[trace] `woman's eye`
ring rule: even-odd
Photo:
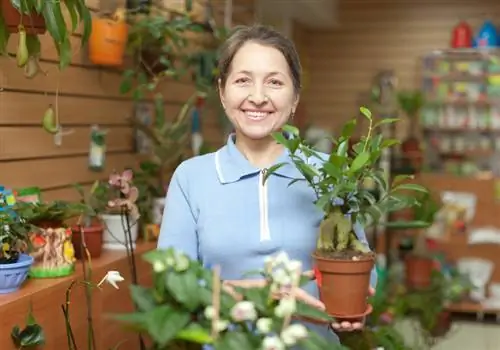
[[[247,78],[239,78],[234,82],[237,84],[243,84],[248,82],[250,80]]]
[[[270,85],[277,86],[282,86],[283,84],[280,80],[274,79],[273,79],[269,81]]]

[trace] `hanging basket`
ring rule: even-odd
[[[19,25],[25,26],[24,27],[27,34],[44,34],[46,31],[46,27],[44,17],[38,14],[24,14],[22,17],[21,14],[17,9],[13,7],[10,0],[1,0],[1,4],[2,14],[7,30],[11,33],[16,33],[20,30],[18,29]]]
[[[92,19],[92,31],[89,40],[89,55],[90,61],[94,64],[108,66],[121,66],[123,63],[124,54],[127,42],[128,30],[127,24],[124,22],[118,22],[108,19],[102,18]]]

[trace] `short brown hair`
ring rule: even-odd
[[[299,93],[301,88],[301,66],[299,56],[293,42],[278,31],[268,26],[257,24],[250,26],[240,26],[236,27],[230,36],[221,47],[219,58],[218,67],[220,83],[222,87],[225,85],[231,66],[234,57],[241,47],[248,42],[254,42],[277,49],[283,54],[288,64],[292,78],[295,93]]]

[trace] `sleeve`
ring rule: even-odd
[[[362,225],[358,222],[357,221],[353,228],[355,233],[359,240],[361,242],[367,246],[369,246],[365,231]],[[376,267],[374,267],[371,273],[370,284],[374,289],[376,288],[378,276],[377,275]]]
[[[196,225],[196,217],[194,214],[187,187],[187,177],[183,172],[182,163],[176,170],[173,175],[167,192],[157,248],[162,249],[173,248],[186,254],[192,259],[199,260],[198,247],[198,239]]]

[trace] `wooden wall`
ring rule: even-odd
[[[302,98],[307,105],[309,119],[322,126],[336,131],[339,124],[356,115],[359,105],[360,94],[369,91],[372,78],[380,69],[394,69],[402,88],[419,87],[419,58],[431,50],[445,48],[449,46],[452,29],[461,18],[467,19],[475,31],[487,15],[498,15],[500,11],[500,2],[495,0],[339,0],[339,22],[336,28],[328,31],[310,30],[301,36],[306,40],[300,45],[306,45],[310,61],[315,63],[310,68],[310,83]]]
[[[31,80],[24,78],[22,69],[17,69],[14,57],[0,57],[0,184],[12,188],[38,186],[44,190],[44,199],[76,199],[77,195],[71,184],[78,183],[89,185],[95,180],[105,178],[114,169],[120,170],[137,163],[133,151],[133,133],[126,120],[132,111],[132,102],[130,97],[119,94],[121,74],[119,70],[107,69],[92,65],[89,61],[86,49],[79,49],[79,33],[72,35],[73,53],[71,66],[60,73],[57,67],[57,53],[48,34],[42,37],[42,52],[41,65],[47,74],[38,76]],[[101,128],[108,129],[106,167],[102,172],[92,172],[87,169],[90,131],[91,124],[98,124]],[[174,82],[168,80],[159,87],[165,98],[167,115],[173,116],[181,105],[195,89],[189,81]],[[56,104],[55,93],[59,84],[58,104],[60,120],[64,128],[72,129],[73,133],[64,137],[60,147],[54,145],[52,136],[42,130],[41,123],[43,115],[49,104]],[[237,0],[235,4],[234,23],[253,23],[253,9],[249,0]],[[213,142],[222,142],[218,119],[212,117],[203,125],[207,140]],[[224,0],[215,0],[216,16],[221,24],[223,14]],[[94,16],[98,14],[99,0],[86,0]],[[17,35],[12,35],[9,44],[9,52],[15,54]]]

